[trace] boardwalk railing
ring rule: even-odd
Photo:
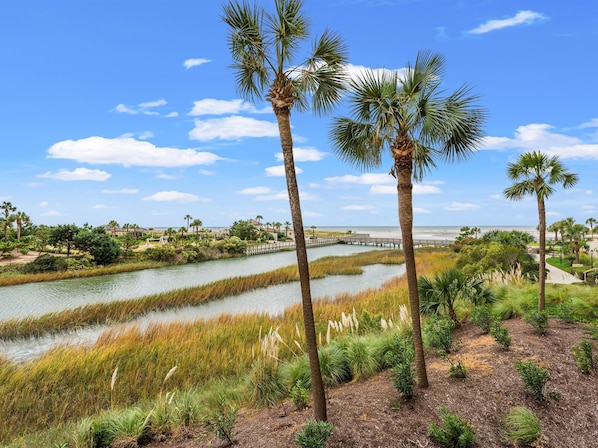
[[[373,238],[368,235],[370,234],[356,234],[354,235],[350,235],[339,238],[339,242],[346,244],[352,244],[367,245],[383,247],[391,247],[402,248],[402,238]],[[453,240],[443,239],[444,240],[430,239],[414,239],[414,247],[447,247],[454,242]]]
[[[279,252],[285,250],[295,250],[295,242],[277,242],[275,243],[271,243],[249,246],[246,251],[246,255],[255,255]],[[316,238],[314,239],[306,239],[306,244],[307,248],[336,244],[340,243],[338,238]]]

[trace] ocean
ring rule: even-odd
[[[396,226],[356,226],[352,227],[330,226],[326,226],[316,227],[316,230],[340,232],[346,233],[348,232],[360,234],[368,234],[372,237],[381,238],[401,238],[400,226]],[[464,226],[413,226],[413,235],[414,239],[422,239],[453,240],[461,234],[460,229]],[[516,230],[529,233],[538,239],[538,231],[535,226],[479,226],[481,235],[492,230],[498,230],[509,231]],[[310,229],[306,228],[306,234]]]

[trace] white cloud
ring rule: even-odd
[[[530,25],[538,21],[547,19],[545,15],[537,12],[527,10],[525,11],[520,11],[514,16],[509,18],[496,20],[490,20],[479,26],[469,31],[470,34],[481,34],[509,27],[520,25]]]
[[[109,194],[137,194],[139,191],[139,189],[124,189],[114,190],[104,189],[103,188],[102,193]]]
[[[252,118],[239,116],[234,115],[229,117],[204,120],[195,119],[195,128],[190,131],[189,135],[191,139],[201,141],[207,141],[216,139],[227,140],[238,140],[247,137],[279,137],[279,132],[277,124],[273,122],[258,120]]]
[[[208,98],[201,100],[195,101],[192,109],[188,115],[192,116],[215,115],[236,114],[241,112],[256,113],[271,113],[272,109],[268,107],[263,109],[256,109],[255,106],[241,99],[227,100],[221,100]]]
[[[423,208],[416,207],[414,208],[413,209],[413,213],[416,214],[426,214],[431,213],[431,211],[427,209]]]
[[[503,195],[501,194],[493,194],[488,196],[492,199],[499,199],[503,198]]]
[[[104,204],[97,204],[91,207],[93,209],[106,209],[111,208],[108,205]]]
[[[206,176],[210,176],[215,175],[215,172],[213,171],[202,169],[198,171],[200,175],[201,174]]]
[[[442,193],[441,189],[433,185],[423,184],[413,184],[413,189],[412,194],[415,195],[438,194]],[[370,194],[398,194],[396,185],[372,185],[369,191]]]
[[[480,206],[475,204],[469,203],[464,203],[453,201],[450,206],[444,207],[445,210],[452,211],[464,211],[478,209],[480,208]]]
[[[256,186],[258,187],[249,187],[239,191],[239,194],[248,195],[264,195],[272,192],[271,188],[260,186]]]
[[[285,176],[285,170],[284,165],[280,165],[278,166],[274,166],[265,168],[266,176],[271,177],[280,177]],[[300,167],[295,167],[295,170],[296,174],[300,174],[304,172],[303,171]]]
[[[277,193],[259,195],[254,198],[258,201],[288,200],[288,194],[287,190],[282,190]],[[301,201],[307,201],[316,199],[317,198],[306,192],[300,191],[299,194]]]
[[[47,201],[43,201],[39,203],[39,206],[42,207],[46,207],[48,206],[48,202]]]
[[[349,211],[371,211],[376,210],[376,207],[371,205],[348,205],[350,206],[346,206],[342,207],[342,210]]]
[[[196,202],[209,202],[209,199],[201,198],[197,195],[175,191],[161,191],[163,192],[158,192],[150,196],[145,197],[142,199],[148,201],[163,202],[191,203]]]
[[[180,116],[178,112],[171,112],[163,116],[166,118],[172,118]]]
[[[481,149],[488,150],[495,150],[518,149],[525,151],[534,151],[539,149],[544,153],[550,155],[558,156],[563,159],[598,159],[598,144],[587,143],[579,138],[554,131],[554,127],[548,124],[533,123],[533,124],[524,125],[517,128],[513,138],[501,137],[487,137],[481,145]]]
[[[321,217],[322,215],[322,214],[318,212],[313,212],[307,211],[302,213],[303,217],[309,217],[307,218],[314,217]]]
[[[84,168],[77,168],[73,171],[61,170],[55,173],[49,171],[43,174],[38,175],[37,177],[46,178],[63,181],[105,181],[111,177],[111,174],[101,170]]]
[[[548,211],[546,212],[546,216],[560,216],[562,215],[558,212]]]
[[[129,114],[134,115],[140,114],[147,115],[161,115],[157,112],[152,110],[154,108],[164,106],[167,104],[167,101],[163,99],[153,101],[145,102],[139,104],[135,106],[131,106],[121,103],[116,106],[112,111],[116,112]]]
[[[404,68],[395,69],[381,68],[370,68],[370,67],[354,65],[350,64],[346,64],[345,69],[349,78],[354,79],[358,79],[363,77],[366,72],[373,72],[378,75],[384,73],[389,75],[395,72],[401,76],[405,73],[406,69]]]
[[[139,134],[138,138],[141,140],[145,140],[150,138],[154,136],[153,132],[150,131],[146,131]]]
[[[135,114],[139,113],[135,110],[129,108],[123,104],[119,104],[113,109],[117,112],[131,114]]]
[[[387,173],[366,173],[359,176],[352,175],[348,175],[329,177],[324,179],[325,181],[333,183],[337,183],[360,184],[364,185],[385,184],[396,183],[395,179]]]
[[[48,210],[48,211],[40,215],[43,216],[54,217],[58,216],[62,216],[61,213],[55,210]]]
[[[582,123],[579,127],[580,129],[589,128],[593,128],[598,127],[598,118],[593,118],[588,122]]]
[[[174,175],[170,175],[165,173],[160,172],[156,174],[156,178],[160,179],[169,180],[173,180],[178,178]]]
[[[191,58],[184,61],[183,64],[186,69],[192,68],[193,67],[202,65],[202,64],[211,62],[211,60],[203,58]]]
[[[54,158],[75,160],[80,163],[101,164],[120,164],[126,166],[143,166],[174,167],[204,165],[210,165],[223,158],[209,152],[201,152],[191,149],[180,149],[164,147],[157,147],[148,141],[140,141],[130,138],[116,138],[112,139],[95,136],[78,140],[65,140],[52,145],[48,150],[48,158]]]
[[[294,147],[293,150],[293,157],[295,162],[299,162],[318,161],[322,160],[322,159],[329,154],[320,151],[315,148],[308,147],[304,148],[300,147]],[[284,160],[282,152],[274,154],[278,161],[282,161]]]

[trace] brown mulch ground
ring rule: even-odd
[[[587,448],[598,447],[598,374],[583,375],[575,364],[571,348],[583,338],[582,326],[552,319],[549,333],[544,337],[536,335],[527,323],[514,319],[504,322],[514,340],[510,351],[503,351],[490,336],[484,335],[475,327],[464,325],[455,333],[460,346],[452,358],[464,362],[468,370],[468,379],[448,379],[448,363],[433,355],[427,358],[430,388],[417,390],[417,396],[411,401],[400,400],[386,371],[369,380],[348,384],[328,391],[328,418],[334,425],[334,432],[327,445],[329,448],[408,447],[430,447],[434,446],[427,436],[428,423],[440,423],[437,408],[441,405],[471,421],[477,432],[477,448],[512,446],[500,434],[502,417],[512,406],[526,406],[540,419],[544,438],[536,447],[569,448]],[[239,414],[235,430],[237,447],[295,448],[294,437],[306,420],[313,417],[312,410],[296,411],[290,402],[264,410],[243,410]],[[514,366],[516,360],[531,360],[549,370],[551,379],[547,385],[547,391],[559,391],[561,399],[551,399],[545,403],[536,402],[525,390],[521,379]],[[201,428],[182,434],[174,435],[159,443],[151,443],[148,448],[177,448],[222,447],[222,442]],[[598,344],[594,343],[594,352],[598,351]]]

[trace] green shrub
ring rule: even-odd
[[[453,346],[453,331],[455,327],[455,323],[451,319],[444,317],[438,317],[434,316],[429,318],[423,328],[423,335],[427,346],[443,353],[450,353]]]
[[[351,372],[347,357],[346,352],[339,347],[338,343],[334,342],[330,346],[324,347],[318,351],[318,355],[324,384],[327,387],[335,386],[351,380]]]
[[[332,434],[334,427],[332,423],[312,420],[308,420],[302,429],[297,434],[295,437],[296,444],[301,448],[324,448],[328,439],[329,439]]]
[[[234,428],[236,421],[238,408],[233,404],[227,403],[226,399],[224,395],[220,395],[217,401],[213,406],[208,415],[204,416],[203,421],[204,426],[215,433],[218,438],[230,444],[234,443]]]
[[[532,443],[540,437],[541,433],[540,423],[538,419],[531,410],[524,407],[513,407],[502,421],[505,433],[510,440],[518,446]]]
[[[467,376],[467,370],[464,364],[460,361],[459,360],[456,364],[452,363],[449,359],[450,364],[449,371],[449,377],[454,378],[466,378]]]
[[[291,399],[297,410],[301,410],[307,408],[309,402],[310,394],[309,390],[302,386],[301,381],[302,380],[298,380],[293,386],[290,391],[290,395]]]
[[[63,257],[56,257],[49,254],[42,254],[33,261],[24,265],[23,272],[29,274],[66,271],[68,267],[67,260]]]
[[[495,319],[492,313],[490,306],[486,305],[474,307],[470,317],[470,322],[475,326],[481,329],[484,334],[489,334]]]
[[[363,337],[348,337],[343,341],[342,345],[345,351],[351,374],[353,379],[359,379],[368,378],[374,375],[378,370],[378,361],[374,355],[372,347],[369,345]]]
[[[285,386],[277,363],[270,360],[257,359],[252,365],[249,371],[247,380],[251,398],[256,405],[263,407],[267,407],[278,402],[287,396],[287,389]]]
[[[577,345],[572,347],[573,352],[576,364],[584,374],[589,374],[594,367],[593,348],[591,343],[586,341],[582,341]]]
[[[91,436],[91,442],[92,448],[110,448],[118,433],[118,429],[113,414],[102,414],[91,422],[90,432]]]
[[[509,334],[508,329],[504,326],[498,321],[493,324],[490,333],[498,344],[499,344],[506,350],[508,350],[511,344],[512,340],[511,336]]]
[[[192,389],[189,389],[176,396],[175,405],[175,410],[178,421],[183,427],[189,427],[199,422],[200,418],[200,412],[199,399],[196,392]]]
[[[557,305],[556,310],[556,314],[559,318],[564,320],[569,323],[575,322],[576,320],[574,312],[570,301],[566,301],[561,303]]]
[[[549,327],[548,314],[546,310],[539,312],[534,312],[523,317],[524,321],[530,324],[539,335],[545,335]]]
[[[451,448],[465,448],[473,446],[476,440],[475,431],[471,423],[467,421],[457,414],[452,414],[444,407],[440,407],[438,410],[441,416],[443,423],[441,427],[433,423],[428,426],[428,435],[432,441],[444,447]]]
[[[391,369],[391,378],[394,388],[402,394],[404,398],[409,399],[413,397],[414,393],[414,388],[416,384],[413,368],[414,356],[414,350],[412,345],[397,335],[393,337],[393,350],[388,355],[390,362],[393,366]]]
[[[526,362],[518,361],[516,362],[515,366],[519,373],[524,383],[525,387],[534,397],[537,401],[544,401],[546,398],[544,391],[545,386],[549,379],[549,374],[547,370],[540,367],[530,360]]]

